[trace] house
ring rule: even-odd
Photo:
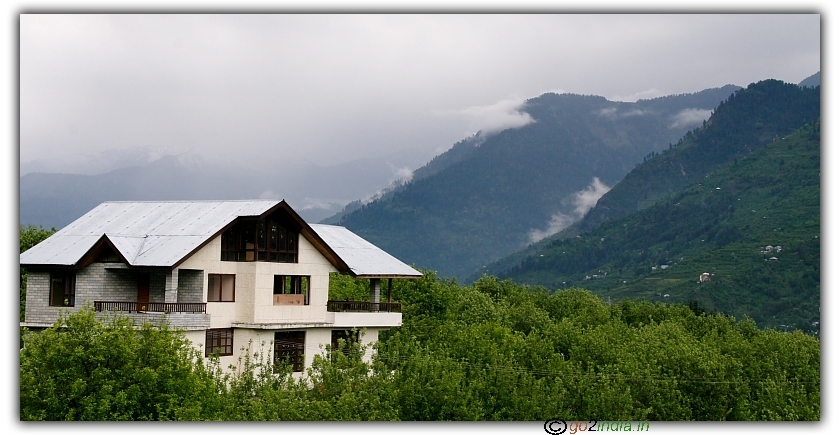
[[[391,299],[392,278],[421,278],[422,274],[341,226],[307,224],[285,201],[257,200],[249,201],[199,201],[105,202],[20,256],[20,264],[28,270],[25,322],[20,325],[35,329],[52,326],[62,311],[75,311],[89,303],[103,317],[119,312],[142,322],[166,322],[182,330],[189,339],[207,355],[220,354],[222,368],[236,363],[243,347],[289,361],[298,373],[311,364],[315,354],[357,330],[365,331],[360,340],[362,346],[376,341],[380,331],[402,325],[401,305]],[[370,299],[365,301],[334,301],[328,299],[329,278],[335,272],[370,280]]]

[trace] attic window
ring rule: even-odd
[[[276,218],[258,219],[242,220],[222,234],[221,261],[238,261],[242,262],[259,261],[290,263],[296,263],[298,251],[298,233]]]
[[[97,258],[97,262],[121,262],[120,258],[116,252],[108,246],[104,246],[100,252]]]

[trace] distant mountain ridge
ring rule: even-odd
[[[690,304],[697,309],[753,318],[761,327],[794,328],[819,333],[820,311],[820,124],[818,119],[742,158],[733,161],[669,198],[619,219],[607,221],[593,230],[572,238],[551,240],[496,274],[499,265],[488,268],[492,274],[521,283],[541,285],[553,290],[569,287],[583,287],[616,301],[625,298],[642,298],[659,301]]]
[[[685,131],[700,124],[717,105],[739,88],[733,84],[721,88],[630,103],[610,101],[603,97],[568,94],[547,94],[528,100],[521,109],[535,119],[534,123],[486,137],[475,143],[462,141],[427,166],[428,175],[423,177],[423,167],[413,180],[385,197],[361,206],[332,222],[347,227],[404,261],[438,271],[441,275],[464,279],[478,268],[525,246],[534,231],[542,231],[551,224],[553,215],[575,213],[575,195],[592,187],[595,177],[607,186],[615,184],[649,153],[663,150],[684,135]]]
[[[168,155],[134,166],[122,167],[94,175],[31,172],[20,177],[20,224],[61,228],[104,201],[127,200],[174,200],[284,198],[309,222],[316,222],[340,210],[350,199],[374,193],[398,176],[398,169],[418,166],[423,158],[415,150],[378,158],[362,159],[330,167],[322,167],[306,162],[274,161],[270,158],[246,165],[232,162],[218,162],[187,155]],[[352,178],[352,183],[345,181]]]
[[[820,115],[820,89],[787,84],[777,80],[765,80],[738,91],[721,104],[703,126],[689,132],[673,147],[646,159],[608,192],[601,197],[596,205],[578,222],[558,234],[474,272],[470,279],[476,279],[485,273],[497,276],[507,276],[508,270],[564,239],[578,236],[594,230],[605,223],[618,220],[677,194],[689,186],[701,182],[712,173],[779,138],[789,134]]]

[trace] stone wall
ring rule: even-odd
[[[179,269],[178,274],[178,291],[177,302],[204,302],[204,271],[200,270],[183,269]]]
[[[93,263],[83,269],[76,271],[75,302],[74,307],[53,307],[49,306],[50,290],[50,271],[30,271],[28,275],[25,317],[25,323],[51,325],[57,320],[61,312],[75,312],[88,305],[92,307],[94,301],[119,301],[132,302],[137,300],[137,273],[150,273],[150,302],[165,302],[165,282],[168,271],[156,270],[140,272],[128,269],[117,263]],[[193,270],[178,270],[179,288],[178,302],[203,302],[203,286],[204,280],[203,271]],[[182,313],[165,314],[167,320],[171,325],[188,329],[209,327],[210,321],[210,314]],[[146,321],[158,324],[164,320],[164,313],[133,313],[128,314],[139,323]],[[101,313],[97,316],[106,317],[112,313]],[[181,284],[185,290],[181,295]]]

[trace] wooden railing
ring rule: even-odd
[[[401,303],[396,303],[378,302],[380,303],[361,301],[340,301],[330,300],[327,304],[327,310],[330,312],[401,312]]]
[[[94,301],[94,307],[96,311],[119,311],[130,312],[152,312],[175,313],[206,313],[206,303],[167,303],[151,302],[145,303],[118,301]]]

